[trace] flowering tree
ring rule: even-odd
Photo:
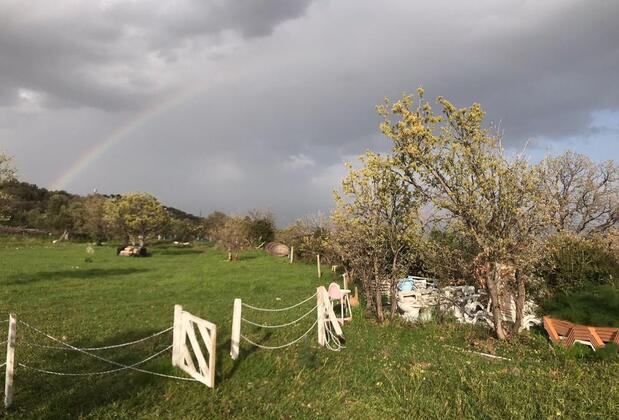
[[[333,216],[335,228],[332,236],[334,245],[348,266],[362,282],[368,306],[374,313],[379,323],[385,319],[382,310],[382,285],[388,285],[391,296],[391,317],[396,313],[396,283],[407,271],[411,257],[415,255],[415,240],[418,236],[418,203],[415,199],[414,195],[395,168],[393,159],[368,152],[360,158],[363,165],[360,169],[355,169],[352,165],[348,165],[349,173],[342,183],[342,194],[335,193],[336,207]]]
[[[474,274],[477,282],[487,289],[492,301],[493,319],[497,338],[506,338],[507,334],[502,324],[500,288],[511,286],[503,283],[498,271],[501,265],[506,264],[523,268],[516,276],[514,291],[517,296],[517,322],[522,319],[528,268],[535,255],[532,251],[547,222],[549,204],[542,193],[536,173],[521,156],[510,160],[505,157],[498,137],[483,126],[484,112],[478,104],[459,109],[444,98],[437,98],[443,113],[436,115],[431,106],[423,97],[423,90],[419,88],[417,103],[409,95],[394,103],[386,102],[377,109],[384,119],[380,130],[393,141],[393,158],[398,171],[411,189],[452,220],[453,225],[473,242],[477,250]]]

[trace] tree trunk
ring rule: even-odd
[[[372,294],[371,286],[371,282],[370,278],[364,276],[363,281],[363,285],[364,291],[366,298],[366,308],[370,310],[372,312],[374,312],[374,298]]]
[[[378,265],[378,261],[376,257],[373,258],[374,278],[374,287],[375,313],[377,321],[381,324],[384,320],[384,316],[382,310],[382,294],[380,286],[379,269]]]
[[[502,323],[502,318],[501,303],[499,295],[498,287],[497,270],[496,263],[493,263],[493,267],[492,271],[487,273],[487,286],[490,297],[492,301],[491,307],[495,329],[495,331],[497,338],[503,340],[507,338]]]
[[[516,311],[515,322],[513,329],[513,334],[515,335],[519,333],[522,326],[522,322],[524,317],[524,308],[526,300],[525,276],[517,269],[515,273],[515,278],[517,285],[516,307]]]
[[[390,296],[391,304],[390,319],[394,319],[397,312],[397,285],[398,279],[392,277],[390,280]],[[399,251],[394,253],[394,256],[392,262],[392,270],[391,275],[394,276],[397,271],[397,267]]]
[[[397,291],[396,293],[397,287],[397,279],[391,279],[390,282],[390,292],[391,304],[390,319],[394,319],[397,312]]]

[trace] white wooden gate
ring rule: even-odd
[[[173,345],[172,362],[173,366],[177,366],[195,379],[203,383],[209,387],[213,388],[215,384],[216,346],[216,325],[210,322],[195,316],[183,310],[181,305],[175,305],[174,316]],[[200,333],[196,334],[196,329]]]

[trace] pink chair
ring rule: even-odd
[[[349,299],[350,290],[340,288],[339,284],[333,282],[329,285],[328,292],[329,299],[333,308],[335,301],[339,301],[341,313],[341,317],[337,320],[342,324],[346,321],[352,320],[352,314],[351,307]]]

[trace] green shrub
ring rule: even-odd
[[[619,288],[613,285],[589,285],[589,287],[568,294],[564,293],[558,293],[542,304],[543,313],[562,319],[581,324],[597,326],[602,326],[619,327]]]
[[[584,238],[568,234],[562,234],[549,239],[544,251],[544,257],[538,267],[538,275],[544,279],[548,294],[553,295],[558,292],[567,293],[582,289],[591,284],[595,285],[612,284],[619,278],[619,262],[616,256],[612,254],[599,238]]]

